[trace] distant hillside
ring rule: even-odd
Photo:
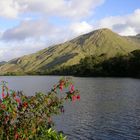
[[[126,38],[131,39],[129,40],[136,42],[134,43],[139,43],[140,45],[140,34],[135,35],[137,36],[129,36]]]
[[[7,62],[5,61],[1,61],[0,64],[1,67],[3,65]]]
[[[128,39],[115,33],[108,29],[100,29],[94,31],[87,34],[82,35],[70,41],[68,41],[64,43],[49,47],[38,52],[33,54],[14,59],[5,64],[0,67],[0,73],[1,75],[6,74],[13,74],[11,73],[21,74],[30,73],[30,74],[38,72],[42,73],[50,69],[55,69],[59,68],[63,66],[70,66],[76,64],[78,64],[81,59],[91,55],[96,57],[97,56],[101,56],[103,55],[105,59],[107,59],[113,57],[117,55],[123,55],[127,54],[132,51],[138,49],[140,49],[140,45],[131,39]]]

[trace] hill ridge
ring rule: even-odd
[[[1,66],[0,67],[0,74],[13,73],[21,73],[19,74],[27,73],[31,73],[41,71],[41,72],[45,71],[49,69],[56,68],[64,66],[68,66],[76,64],[78,64],[81,59],[91,55],[95,56],[99,56],[103,54],[108,58],[113,57],[116,55],[122,55],[127,54],[132,51],[138,49],[140,49],[140,46],[132,40],[130,40],[125,37],[121,36],[107,28],[105,28],[101,29],[95,30],[75,38],[69,41],[56,45],[46,48],[35,53],[29,55],[25,55],[21,57],[13,59],[9,61],[5,64]]]

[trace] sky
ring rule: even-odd
[[[100,28],[108,28],[121,35],[135,35],[140,33],[140,0],[0,0],[0,61],[8,61],[11,59],[32,53],[52,45],[64,42],[78,36]]]

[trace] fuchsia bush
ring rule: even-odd
[[[41,140],[49,140],[53,139],[54,140],[65,139],[63,135],[62,134],[58,134],[57,132],[53,130],[52,125],[53,124],[52,120],[52,116],[64,112],[64,105],[63,107],[64,102],[68,100],[72,101],[79,100],[80,96],[78,90],[75,90],[74,86],[69,78],[63,78],[55,85],[54,85],[50,92],[46,94],[39,92],[38,94],[37,92],[35,96],[27,96],[25,95],[21,92],[17,92],[9,89],[6,82],[4,81],[1,82],[1,89],[2,89],[0,98],[0,139],[3,140],[36,140],[34,139]],[[60,96],[59,98],[58,94],[62,94],[61,98]],[[62,91],[67,91],[65,92]]]

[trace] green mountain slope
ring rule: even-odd
[[[137,36],[128,36],[127,38],[130,40],[135,42],[136,43],[140,44],[140,34],[135,35]]]
[[[24,56],[16,59],[14,59],[5,64],[0,67],[0,74],[12,73],[13,72],[21,74],[26,73],[30,73],[38,71],[45,71],[49,69],[56,68],[63,66],[68,66],[76,64],[78,64],[81,59],[91,55],[94,56],[98,56],[103,55],[107,58],[113,57],[117,55],[123,55],[140,48],[139,44],[134,42],[134,41],[121,36],[115,33],[108,29],[99,29],[84,35],[82,35],[70,41],[68,41],[64,43],[49,47],[38,52],[33,54]]]

